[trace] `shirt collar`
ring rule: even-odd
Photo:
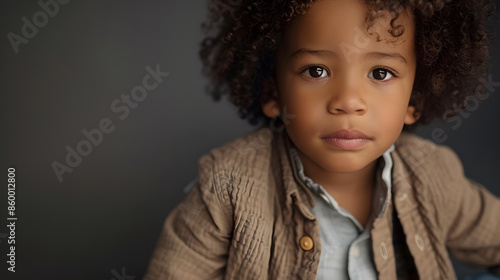
[[[381,159],[385,163],[383,166],[382,172],[377,172],[387,187],[387,195],[389,196],[391,189],[392,184],[391,179],[391,172],[393,164],[392,158],[390,154],[394,149],[394,145],[392,145],[382,154]],[[319,192],[320,188],[320,185],[316,183],[310,178],[305,175],[303,166],[297,152],[296,147],[290,147],[290,152],[295,163],[299,178],[314,192]]]

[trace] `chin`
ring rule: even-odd
[[[327,164],[324,168],[326,170],[333,173],[346,173],[357,172],[363,169],[369,165],[371,163],[351,161],[335,161],[337,162]]]

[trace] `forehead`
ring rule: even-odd
[[[286,28],[282,39],[286,49],[285,51],[289,54],[300,48],[315,49],[326,49],[338,51],[342,44],[356,47],[364,51],[395,51],[402,52],[411,57],[414,53],[414,26],[412,14],[405,11],[401,11],[398,19],[394,22],[394,26],[401,25],[404,29],[403,35],[399,37],[395,37],[388,32],[391,28],[390,22],[393,17],[388,11],[378,11],[379,17],[373,21],[369,30],[370,34],[367,33],[366,19],[369,11],[365,3],[359,0],[316,0],[310,8],[304,15],[294,18]],[[380,40],[376,39],[378,35]]]

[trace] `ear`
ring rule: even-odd
[[[407,110],[404,123],[407,125],[411,125],[415,123],[420,117],[420,113],[417,112],[415,106],[411,105],[409,105],[407,109]]]
[[[267,101],[263,102],[261,102],[261,107],[264,114],[265,115],[270,118],[275,118],[281,115],[281,113],[279,103],[276,97],[276,94],[272,94],[274,95]]]
[[[264,114],[269,118],[275,118],[281,115],[280,106],[279,104],[277,90],[274,79],[265,79],[263,82],[263,97],[267,95],[271,97],[264,101],[263,99],[260,100],[261,108]]]

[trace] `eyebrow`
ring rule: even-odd
[[[337,53],[327,50],[314,50],[302,48],[301,48],[294,52],[290,55],[290,59],[292,59],[298,56],[307,55],[319,56],[321,57],[328,58],[337,57],[338,55]]]
[[[396,52],[391,53],[375,52],[371,52],[364,55],[365,60],[366,59],[383,59],[387,58],[396,59],[400,60],[405,63],[408,63],[406,59],[400,54]]]
[[[298,56],[307,55],[311,55],[326,58],[338,57],[337,53],[327,50],[314,50],[301,48],[294,52],[290,56],[290,60]],[[396,52],[389,53],[379,52],[371,52],[364,55],[363,58],[368,60],[373,59],[385,59],[387,58],[400,60],[405,63],[408,63],[406,59],[400,54]]]

